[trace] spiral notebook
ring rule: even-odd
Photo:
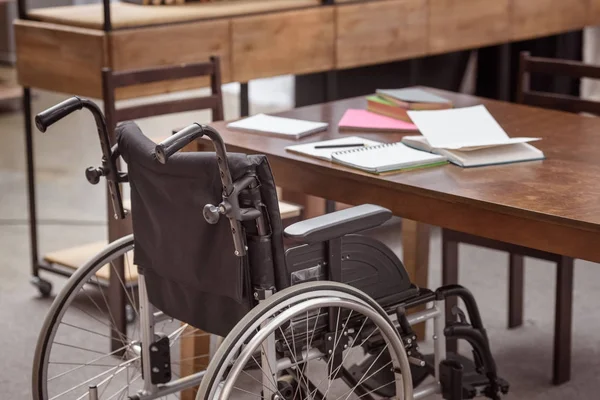
[[[332,161],[344,165],[372,173],[378,174],[388,172],[405,170],[442,165],[447,163],[446,157],[413,149],[398,141],[397,143],[385,144],[335,152],[331,155]]]

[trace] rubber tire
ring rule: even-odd
[[[71,276],[56,297],[46,315],[36,346],[32,371],[32,394],[34,400],[47,400],[44,396],[42,376],[42,368],[48,344],[48,337],[59,315],[62,308],[70,297],[73,291],[91,272],[95,268],[103,267],[106,263],[106,259],[128,247],[133,248],[133,235],[128,235],[110,244],[83,266],[77,269]]]
[[[374,300],[363,292],[351,286],[345,284],[329,281],[320,281],[299,284],[287,288],[282,291],[275,294],[254,308],[243,318],[236,325],[226,337],[216,352],[209,365],[197,393],[196,400],[212,400],[207,397],[214,382],[215,374],[220,370],[223,361],[231,350],[232,346],[238,342],[248,326],[252,324],[264,314],[281,303],[287,300],[304,293],[314,291],[327,290],[340,291],[358,298],[372,307],[382,315],[389,323],[396,330],[388,315],[382,307]],[[397,331],[398,337],[401,337]]]

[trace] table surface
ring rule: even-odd
[[[285,147],[293,144],[317,141],[357,134],[340,133],[336,125],[347,108],[366,108],[366,100],[362,97],[305,107],[283,112],[278,115],[330,123],[330,128],[325,132],[294,141],[228,130],[223,122],[212,124],[222,135],[229,150],[267,154],[279,186],[356,205],[366,201],[389,207],[397,215],[427,223],[542,250],[600,262],[600,251],[595,244],[600,234],[600,119],[512,104],[426,88],[452,100],[456,107],[484,104],[511,137],[523,136],[543,138],[534,144],[546,154],[546,160],[466,169],[451,165],[380,176],[374,175],[286,151]],[[357,135],[384,142],[398,142],[403,135],[366,133]]]

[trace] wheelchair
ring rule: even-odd
[[[192,124],[155,146],[132,121],[117,125],[117,141],[111,148],[106,123],[100,109],[91,101],[73,97],[37,115],[36,124],[41,131],[82,107],[94,115],[103,154],[101,167],[85,170],[91,184],[105,176],[116,219],[128,218],[122,204],[121,185],[128,181],[131,191],[133,234],[115,241],[72,275],[55,299],[44,322],[35,351],[32,385],[34,399],[136,399],[177,398],[184,389],[197,388],[196,400],[231,399],[293,400],[420,399],[436,394],[450,400],[468,399],[481,396],[496,400],[508,392],[509,384],[499,376],[477,305],[469,290],[457,285],[441,287],[434,291],[412,285],[401,261],[388,247],[361,232],[380,225],[392,217],[389,210],[373,205],[363,205],[295,223],[284,230],[279,215],[275,184],[266,156],[228,153],[218,132],[209,126]],[[423,354],[412,326],[431,319],[433,323],[433,354]],[[464,339],[472,349],[472,358],[445,351],[447,339]],[[177,152],[202,136],[212,140],[215,152]],[[466,311],[455,308],[456,321],[445,321],[445,298],[459,296]],[[137,316],[120,330],[126,314],[115,299],[120,296]],[[182,343],[197,343],[205,344],[186,360],[181,353]],[[127,163],[127,172],[119,171],[119,157]],[[107,278],[120,291],[105,290]],[[284,237],[296,244],[285,249]]]

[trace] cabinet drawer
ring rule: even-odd
[[[232,62],[233,80],[243,82],[253,79],[286,74],[301,74],[332,69],[334,65],[334,7],[317,7],[312,9],[302,10],[235,18],[232,21]]]
[[[430,23],[429,52],[436,54],[458,50],[475,48],[502,42],[507,40],[510,34],[509,17],[509,0],[435,0],[429,2],[430,12]],[[523,0],[528,2],[532,0]]]
[[[381,63],[424,55],[427,47],[427,0],[384,0],[337,6],[336,43],[336,68],[344,68]]]
[[[224,20],[202,21],[187,23],[116,31],[111,34],[112,68],[117,71],[208,61],[210,56],[220,56],[223,83],[231,80],[230,57],[230,20]],[[189,89],[208,86],[210,80],[206,77],[201,77],[155,83],[117,89],[117,98],[122,99]]]
[[[519,40],[545,36],[553,34],[581,28],[588,24],[588,0],[530,0],[526,1],[520,0],[512,0],[512,40]],[[596,7],[600,12],[600,7],[596,3]]]

